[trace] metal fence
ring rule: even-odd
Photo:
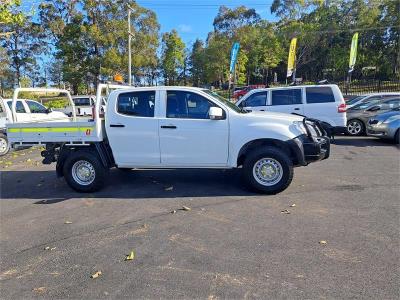
[[[368,93],[389,92],[400,92],[400,80],[385,81],[377,80],[367,80],[363,81],[341,82],[337,83],[341,90],[344,95],[359,95]]]

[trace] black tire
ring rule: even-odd
[[[252,190],[256,192],[267,194],[275,194],[280,192],[286,189],[290,184],[293,178],[294,173],[293,168],[293,164],[291,160],[286,153],[279,149],[274,147],[265,147],[261,149],[254,150],[247,155],[243,164],[243,174],[244,180],[247,186]],[[262,158],[271,159],[280,163],[282,176],[276,183],[271,182],[271,185],[264,185],[257,181],[255,173],[254,174],[253,169],[257,168],[255,166]]]
[[[357,136],[364,135],[365,133],[365,126],[362,121],[361,121],[357,119],[351,119],[353,120],[349,120],[347,123],[346,129],[347,135],[353,136]],[[359,130],[357,129],[355,128],[359,128]]]
[[[0,156],[3,156],[7,154],[10,150],[10,145],[8,141],[8,139],[6,135],[2,133],[0,133]]]
[[[396,144],[399,145],[400,143],[400,129],[397,129],[396,133],[395,134],[395,139],[394,139]]]
[[[98,157],[97,154],[87,150],[80,150],[71,153],[66,160],[63,167],[63,173],[66,180],[69,186],[76,191],[85,193],[98,191],[102,188],[105,182],[108,172],[108,168],[104,167],[104,166]],[[76,180],[73,175],[74,171],[74,165],[80,161],[84,163],[88,163],[92,167],[92,171],[94,171],[94,179],[86,184],[83,184],[78,181],[79,177],[75,174]]]

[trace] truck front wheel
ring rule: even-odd
[[[88,151],[84,150],[80,150],[75,152],[72,152],[65,162],[63,168],[63,173],[66,180],[69,186],[75,190],[79,192],[94,192],[100,190],[104,184],[107,174],[108,169],[104,167],[97,155]]]
[[[249,153],[245,159],[243,166],[243,174],[246,185],[254,191],[266,194],[276,194],[286,189],[290,184],[293,178],[293,164],[288,155],[278,148],[270,147],[266,147],[261,149],[255,150]]]

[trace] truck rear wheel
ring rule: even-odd
[[[293,170],[293,164],[290,158],[282,150],[272,147],[266,147],[261,149],[250,152],[245,159],[243,166],[243,174],[246,185],[252,190],[258,192],[266,194],[276,194],[286,189],[290,184],[293,178],[294,171]]]
[[[72,152],[65,162],[63,168],[63,173],[66,180],[69,186],[75,190],[79,192],[94,192],[100,190],[104,184],[108,171],[108,169],[104,166],[100,160],[97,155],[89,151],[84,150],[80,150],[75,152]]]
[[[8,153],[10,149],[10,146],[6,135],[2,133],[0,133],[0,156],[2,156]]]

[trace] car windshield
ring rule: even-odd
[[[352,105],[365,98],[367,96],[359,96],[357,97],[356,97],[346,102],[348,103],[345,104],[349,105]]]
[[[238,113],[247,113],[247,111],[243,110],[244,109],[238,107],[233,103],[216,93],[211,91],[207,89],[203,89],[202,91],[216,98],[223,103],[233,110]]]
[[[350,110],[364,110],[382,101],[380,100],[374,99],[376,100],[367,101],[363,103],[361,103],[350,108]]]

